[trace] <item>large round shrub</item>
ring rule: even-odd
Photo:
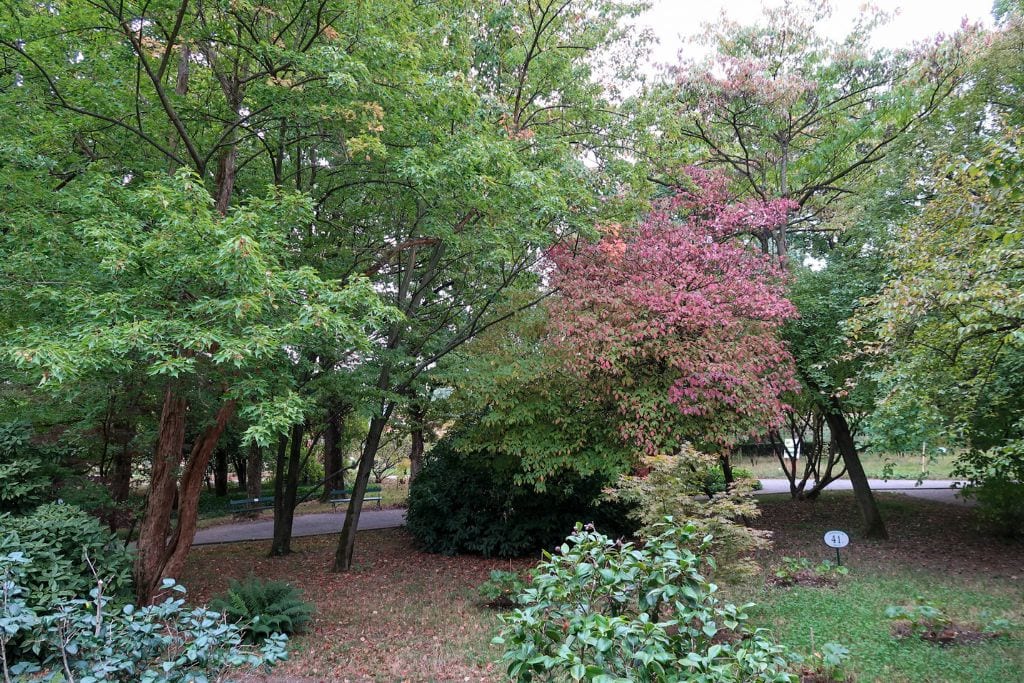
[[[19,552],[28,560],[21,569],[21,585],[27,592],[24,599],[31,608],[44,612],[52,611],[54,606],[65,601],[87,595],[100,578],[104,583],[104,594],[113,598],[130,596],[132,592],[132,556],[114,536],[95,518],[73,505],[52,503],[39,506],[30,514],[21,516],[0,514],[0,555]]]
[[[520,556],[561,542],[577,522],[596,522],[603,528],[624,533],[628,526],[624,506],[600,501],[602,490],[608,482],[600,476],[584,477],[574,473],[564,473],[546,481],[545,491],[537,491],[532,485],[516,483],[519,461],[513,456],[480,452],[459,452],[454,447],[449,437],[435,444],[410,490],[407,515],[407,527],[421,546],[428,551],[446,554],[466,553],[506,557]]]

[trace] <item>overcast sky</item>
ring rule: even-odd
[[[681,36],[688,36],[698,32],[703,23],[716,20],[724,8],[730,18],[746,23],[759,15],[762,4],[771,6],[782,3],[773,0],[674,0],[650,0],[652,8],[639,24],[652,28],[660,43],[652,50],[652,59],[657,63],[673,63],[680,48],[685,46]],[[991,25],[992,0],[875,0],[870,3],[887,11],[900,10],[898,15],[891,23],[877,30],[875,39],[879,46],[898,47],[941,33],[950,33],[956,30],[965,16],[972,21],[981,21]],[[863,0],[833,0],[836,11],[827,26],[823,27],[832,37],[841,38],[847,33],[857,9],[864,4]]]

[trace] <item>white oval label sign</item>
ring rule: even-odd
[[[824,538],[826,545],[833,548],[841,548],[846,547],[849,543],[849,536],[845,532],[837,530],[832,530],[825,533]]]

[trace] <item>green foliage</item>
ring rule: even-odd
[[[816,677],[812,680],[847,681],[846,668],[849,664],[850,650],[841,644],[833,642],[827,642],[822,645],[820,649],[815,649],[806,657],[801,656],[799,660],[803,665],[805,671]]]
[[[941,609],[932,603],[918,599],[912,605],[891,605],[885,608],[885,615],[888,619],[907,623],[913,633],[920,636],[932,632],[938,631],[950,625],[952,621]]]
[[[796,681],[790,672],[786,649],[776,644],[766,630],[746,628],[748,605],[740,607],[718,601],[717,587],[704,578],[699,570],[710,561],[689,549],[701,545],[695,525],[675,526],[671,519],[642,546],[614,541],[580,524],[555,555],[547,553],[532,574],[532,581],[519,598],[521,607],[502,617],[505,626],[495,643],[504,645],[509,676],[518,681],[561,680],[615,681],[620,680],[663,682],[673,681],[736,682]]]
[[[510,607],[515,604],[515,600],[525,587],[522,577],[515,571],[491,570],[489,579],[477,587],[478,596],[490,607]]]
[[[22,512],[43,501],[51,488],[54,469],[30,444],[31,430],[27,425],[16,423],[2,423],[0,427],[0,512]]]
[[[104,583],[97,583],[84,598],[65,599],[44,609],[32,609],[24,599],[25,567],[31,560],[19,552],[0,555],[0,579],[3,583],[3,610],[0,614],[0,645],[6,653],[0,662],[6,680],[28,680],[91,683],[102,681],[122,681],[126,683],[195,683],[218,679],[227,670],[254,669],[286,659],[287,637],[278,633],[262,641],[258,647],[242,645],[243,635],[239,627],[226,622],[218,613],[199,607],[187,611],[183,597],[168,597],[160,604],[139,608],[131,604],[119,605],[104,592]],[[166,578],[162,591],[184,594],[185,588]]]
[[[709,495],[719,494],[726,491],[726,485],[724,473],[721,467],[716,465],[705,469],[701,476],[705,492]],[[761,490],[763,487],[761,483],[754,475],[751,471],[743,468],[733,468],[732,472],[735,480],[748,480],[753,490]]]
[[[1019,294],[1024,286],[1024,233],[1020,229],[1024,200],[1017,181],[1024,165],[1020,151],[1020,131],[1009,130],[982,150],[957,158],[940,157],[920,182],[929,184],[929,200],[918,215],[898,227],[887,250],[889,265],[888,282],[847,325],[877,364],[879,379],[885,391],[879,409],[890,415],[889,422],[911,421],[920,426],[937,425],[945,439],[981,452],[1024,437],[1024,305]]]
[[[794,558],[786,556],[782,558],[780,564],[772,568],[772,575],[777,585],[791,585],[798,582],[801,576],[809,573],[819,578],[834,579],[839,576],[845,576],[849,574],[849,569],[845,566],[835,564],[828,559],[813,565],[807,557]]]
[[[300,590],[283,581],[265,581],[249,575],[244,581],[231,580],[226,593],[210,602],[210,608],[222,613],[244,633],[247,642],[260,642],[276,633],[291,634],[302,632],[311,619],[314,609],[312,605],[302,600]]]
[[[516,483],[521,472],[516,457],[482,451],[461,452],[454,448],[454,437],[448,436],[434,446],[410,489],[406,526],[422,547],[430,551],[447,554],[471,553],[489,556],[514,557],[556,544],[580,519],[612,522],[623,512],[598,501],[606,481],[598,476],[585,477],[569,472],[549,477],[542,492],[528,484]]]
[[[974,498],[978,504],[978,516],[989,529],[1000,535],[1010,538],[1024,538],[1024,440],[1019,439],[1002,446],[983,451],[971,451],[961,456],[955,474],[968,479],[968,484],[965,488],[965,495]]]
[[[39,506],[28,516],[0,515],[0,554],[20,553],[28,560],[20,565],[19,584],[25,591],[24,598],[32,609],[49,613],[68,600],[85,595],[99,578],[104,582],[104,594],[111,599],[123,599],[132,593],[131,553],[93,517],[72,505],[50,503]]]
[[[732,488],[708,496],[707,481],[709,472],[718,465],[716,456],[699,452],[688,446],[674,456],[656,456],[643,459],[644,475],[623,475],[608,495],[611,499],[625,504],[631,508],[630,516],[640,525],[641,536],[648,537],[660,530],[664,517],[684,518],[700,532],[695,538],[710,537],[711,552],[724,575],[736,577],[752,575],[758,567],[749,557],[752,551],[768,546],[768,535],[747,526],[745,520],[756,518],[759,512],[752,496],[753,479],[737,480]]]

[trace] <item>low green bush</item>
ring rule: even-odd
[[[969,482],[964,495],[976,499],[978,517],[986,528],[995,534],[1009,538],[1024,538],[1024,440],[1015,440],[1003,446],[983,451],[972,451],[963,456],[955,472],[956,476],[967,478]]]
[[[710,496],[720,493],[725,492],[726,487],[724,474],[720,466],[716,465],[702,470],[700,477],[705,494]],[[763,487],[761,483],[750,470],[738,467],[733,469],[733,475],[735,480],[748,480],[752,482],[751,486],[753,490],[759,490]]]
[[[127,599],[132,593],[132,554],[98,520],[72,505],[49,503],[39,506],[29,515],[17,516],[6,514],[0,515],[0,555],[18,552],[27,559],[22,567],[20,584],[26,592],[25,600],[31,608],[50,613],[59,603],[87,594],[98,578],[104,580],[104,594],[113,599]]]
[[[313,606],[302,599],[300,590],[283,581],[266,581],[250,576],[242,582],[231,580],[228,591],[210,602],[210,608],[224,614],[229,621],[238,625],[249,642],[258,642],[276,633],[292,634],[302,632],[310,620],[313,613]]]
[[[748,682],[755,683],[797,681],[791,670],[797,660],[765,630],[746,628],[748,607],[719,602],[716,586],[705,579],[701,571],[711,560],[689,550],[697,536],[695,525],[676,526],[669,517],[666,524],[642,546],[614,541],[588,527],[578,526],[556,554],[548,554],[532,573],[530,584],[517,599],[520,607],[502,616],[504,627],[494,642],[504,646],[508,674],[517,681],[638,681],[664,683],[682,681]]]
[[[83,596],[61,601],[48,610],[34,611],[25,600],[28,591],[22,584],[30,558],[18,552],[0,555],[0,580],[2,584],[0,619],[0,672],[5,680],[92,683],[103,681],[140,683],[196,683],[219,679],[227,669],[258,668],[286,659],[287,636],[275,634],[256,646],[243,645],[243,634],[239,627],[224,620],[221,615],[203,608],[186,609],[184,597],[168,597],[161,603],[139,609],[130,603],[116,607],[99,582]],[[184,595],[185,589],[168,578],[162,587],[166,592]]]
[[[452,445],[452,437],[445,437],[433,447],[409,492],[406,526],[423,549],[444,554],[465,553],[505,557],[521,556],[545,547],[552,547],[563,539],[578,521],[594,522],[618,532],[629,532],[625,504],[601,501],[602,491],[607,482],[599,476],[584,477],[574,473],[565,473],[546,479],[544,492],[516,481],[519,461],[513,456],[480,452],[459,452]]]
[[[476,591],[486,606],[497,608],[508,608],[514,606],[516,597],[521,593],[525,585],[519,574],[513,571],[492,570],[488,580],[481,584]]]

